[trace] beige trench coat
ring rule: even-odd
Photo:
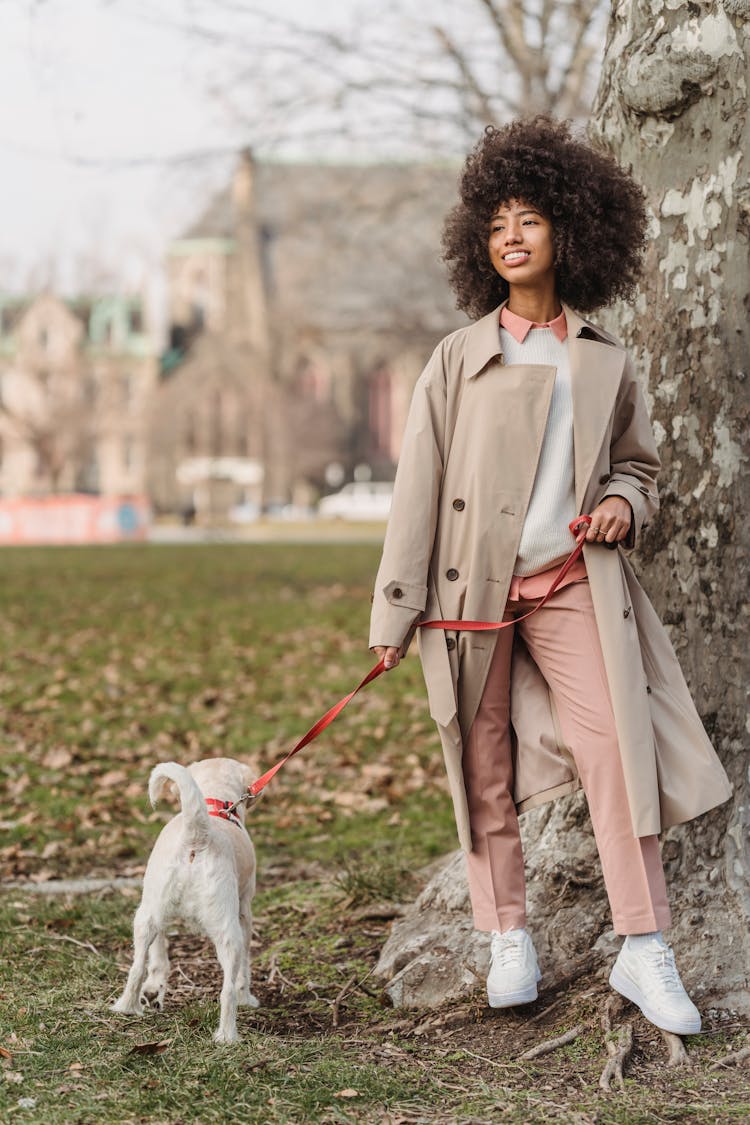
[[[416,385],[404,436],[391,511],[373,597],[370,645],[398,646],[409,642],[419,618],[501,620],[543,439],[556,369],[546,365],[504,365],[500,349],[499,309],[440,343]],[[634,833],[641,837],[699,815],[730,797],[731,785],[703,729],[667,635],[623,552],[587,543],[584,554],[613,705]],[[624,548],[634,547],[641,529],[659,508],[655,480],[659,461],[644,400],[631,361],[616,339],[566,308],[574,419],[575,496],[578,512],[591,512],[606,495],[621,495],[631,503],[634,519]],[[486,680],[497,634],[424,630],[418,639],[431,712],[440,732],[461,845],[471,850],[471,834],[462,770],[462,743],[473,722]],[[549,689],[524,646],[516,640],[511,671],[511,713],[515,749],[514,794],[519,813],[581,786],[569,749],[563,743]]]

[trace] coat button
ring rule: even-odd
[[[453,501],[453,505],[454,510],[459,511],[463,511],[465,507],[465,502],[462,498],[458,498]]]
[[[397,599],[403,598],[403,592],[400,588],[396,587],[392,592],[392,596]]]
[[[646,688],[646,693],[650,695],[651,693],[652,695],[652,689],[650,685],[647,685]]]
[[[457,580],[459,577],[459,573],[457,569],[453,568],[449,568],[446,572],[446,576],[448,580],[453,581]]]
[[[604,485],[608,483],[610,479],[609,474],[603,474],[599,479],[599,484]]]
[[[448,651],[453,651],[456,647],[456,639],[450,637],[446,639],[446,646]]]
[[[629,616],[631,611],[631,607],[626,607],[624,611],[623,612],[623,616],[626,620]]]

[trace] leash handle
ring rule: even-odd
[[[592,520],[590,515],[584,514],[575,518],[569,525],[572,534],[576,536],[575,546],[561,567],[546,594],[533,609],[520,617],[506,622],[485,622],[461,620],[434,620],[418,623],[418,627],[460,631],[485,631],[498,630],[514,624],[530,616],[542,607],[554,593],[582,552],[585,537]],[[256,800],[268,784],[284,765],[329,726],[360,690],[379,677],[385,670],[384,660],[380,659],[355,688],[330,708],[302,737],[287,754],[249,786],[247,793],[234,804],[229,811],[234,812],[239,804]]]

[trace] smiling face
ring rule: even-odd
[[[511,200],[500,205],[490,219],[488,247],[490,259],[497,273],[511,286],[517,285],[534,288],[547,288],[554,279],[554,248],[551,223],[530,204],[522,200]]]

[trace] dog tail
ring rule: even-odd
[[[210,819],[204,797],[190,772],[183,766],[174,762],[158,764],[152,771],[149,780],[149,797],[153,807],[162,796],[171,781],[179,791],[185,831],[188,841],[191,845],[202,845],[208,838],[210,827]]]

